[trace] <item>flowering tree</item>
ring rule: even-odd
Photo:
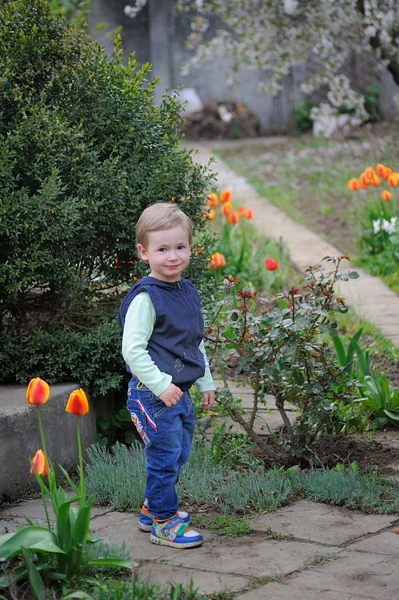
[[[379,68],[385,66],[391,73],[395,82],[399,85],[399,3],[395,0],[248,0],[244,3],[240,0],[175,0],[178,12],[192,14],[191,33],[187,41],[189,48],[196,50],[195,54],[184,66],[185,71],[220,54],[229,56],[232,60],[230,73],[232,82],[237,69],[244,67],[254,71],[267,71],[267,78],[260,84],[264,91],[275,94],[279,91],[282,79],[296,63],[311,59],[312,69],[308,79],[303,86],[303,91],[308,94],[323,85],[328,85],[328,103],[314,109],[312,117],[316,118],[322,114],[332,114],[340,109],[351,111],[350,124],[359,124],[367,118],[363,96],[354,90],[348,77],[340,73],[350,51],[374,57]],[[216,17],[221,26],[213,38],[205,41],[210,16]],[[133,6],[126,6],[125,13],[133,18],[148,0],[137,0]]]

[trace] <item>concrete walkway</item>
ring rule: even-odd
[[[279,242],[281,237],[288,250],[292,262],[302,272],[309,266],[317,263],[325,256],[339,256],[344,253],[303,226],[297,223],[259,194],[244,178],[239,176],[233,171],[218,157],[210,168],[217,174],[217,187],[233,191],[233,200],[254,210],[255,215],[254,224],[266,236]],[[360,276],[357,280],[351,280],[340,285],[340,293],[359,315],[377,326],[386,337],[399,347],[399,296],[391,290],[379,279],[366,273],[361,269],[344,260],[343,270],[356,270]],[[194,161],[203,164],[208,164],[214,148],[226,146],[230,147],[239,145],[240,141],[216,141],[212,142],[185,143],[184,147],[196,150]],[[276,142],[273,138],[257,139],[256,145],[263,144],[269,146]]]

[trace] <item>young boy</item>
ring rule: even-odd
[[[129,291],[120,308],[119,319],[123,329],[122,353],[132,377],[129,383],[127,406],[133,421],[145,445],[146,465],[146,480],[145,501],[139,516],[138,527],[144,531],[151,531],[151,542],[178,548],[187,548],[201,545],[204,537],[189,527],[190,516],[186,512],[178,511],[178,499],[175,489],[181,466],[188,461],[194,430],[194,414],[189,389],[195,383],[202,394],[204,408],[213,407],[215,388],[206,358],[203,340],[203,324],[198,293],[189,280],[181,278],[181,273],[189,264],[192,239],[192,222],[174,203],[157,203],[145,209],[139,219],[136,229],[136,243],[141,259],[149,263],[150,274],[137,282]]]

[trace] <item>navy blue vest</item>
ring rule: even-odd
[[[129,291],[123,301],[119,310],[118,319],[123,330],[127,312],[131,302],[138,293],[145,291],[149,294],[155,310],[156,318],[153,332],[148,342],[147,349],[152,359],[161,371],[172,376],[172,382],[184,391],[188,390],[196,380],[203,376],[205,372],[205,362],[203,354],[199,349],[199,345],[202,341],[204,324],[200,308],[200,301],[197,291],[188,279],[182,279],[176,282],[164,282],[153,277],[148,276],[139,280]]]

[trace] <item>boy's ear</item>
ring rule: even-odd
[[[148,261],[148,258],[146,250],[141,244],[137,244],[137,251],[139,252],[140,256],[143,261]]]

